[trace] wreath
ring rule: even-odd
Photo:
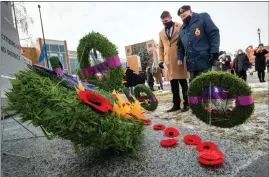
[[[134,94],[135,98],[141,102],[141,106],[145,109],[149,111],[155,111],[158,106],[158,101],[154,94],[152,92],[149,88],[142,84],[138,84],[134,89]],[[143,98],[141,94],[141,93],[145,93],[146,95],[146,100],[144,96],[144,99],[139,99],[142,98]],[[129,99],[128,95],[127,98]],[[129,100],[130,102],[132,101],[130,100]]]
[[[83,72],[83,77],[90,83],[104,90],[108,91],[119,90],[122,86],[123,74],[123,69],[120,62],[118,55],[117,47],[112,43],[103,35],[97,32],[91,32],[83,37],[80,41],[77,50],[78,58],[82,72]],[[105,58],[105,61],[101,63],[98,63],[97,58],[97,50],[101,54],[102,58]],[[103,75],[101,83],[99,78],[96,76],[97,73],[101,73]],[[91,67],[89,57],[94,61],[95,65]]]
[[[209,73],[204,73],[200,76],[194,79],[191,83],[188,90],[189,102],[192,113],[196,115],[197,118],[206,123],[215,126],[223,128],[228,128],[233,127],[239,125],[243,123],[250,117],[254,110],[254,106],[253,99],[251,95],[251,89],[246,82],[239,78],[229,73],[223,72],[207,72]],[[211,105],[204,105],[205,102],[209,100],[209,94],[211,98],[209,103],[211,104],[212,97],[216,102],[221,96],[220,102],[227,103],[227,100],[234,100],[234,105],[227,107],[222,107],[221,110],[215,108],[211,108]],[[219,92],[212,92],[215,88]]]

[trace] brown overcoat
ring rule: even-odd
[[[176,23],[175,22],[174,27],[173,33],[171,39],[172,40],[169,40],[166,33],[165,28],[159,33],[159,58],[161,62],[164,62],[168,69],[166,78],[167,80],[178,79],[186,79],[190,77],[188,72],[187,71],[186,63],[185,58],[182,66],[179,66],[177,63],[177,41],[179,34],[179,32],[181,25],[182,24]]]

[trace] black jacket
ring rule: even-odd
[[[256,71],[260,71],[265,70],[266,63],[265,56],[268,52],[266,49],[264,49],[260,52],[257,52],[257,50],[254,51],[255,61],[255,69]]]
[[[149,83],[153,83],[154,81],[153,74],[149,71],[147,71],[147,82]]]
[[[249,59],[245,53],[241,53],[243,54],[238,54],[238,55],[235,60],[234,66],[236,71],[238,72],[247,71],[249,67],[250,61],[249,63]]]

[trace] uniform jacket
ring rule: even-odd
[[[255,70],[257,71],[261,71],[265,70],[266,63],[265,56],[268,52],[266,49],[264,49],[260,52],[257,52],[257,50],[254,51],[255,61]]]
[[[238,73],[243,71],[247,71],[249,67],[250,61],[249,63],[249,59],[245,53],[241,53],[243,54],[238,54],[235,60],[234,65],[235,69]]]
[[[188,71],[192,71],[199,70],[208,69],[211,67],[209,61],[211,53],[219,53],[220,40],[220,36],[218,27],[214,23],[208,13],[193,13],[192,18],[188,25],[184,23],[180,30],[180,36],[177,43],[178,47],[177,54],[178,52],[178,60],[183,60],[184,57],[186,57],[186,62]]]
[[[174,29],[172,35],[171,40],[168,39],[167,34],[165,28],[159,33],[159,58],[161,62],[164,62],[168,69],[167,72],[166,78],[167,80],[178,79],[185,79],[189,78],[189,74],[187,71],[186,65],[183,61],[183,66],[178,66],[177,61],[177,40],[179,35],[179,31],[181,26],[181,24],[177,23],[174,24]]]

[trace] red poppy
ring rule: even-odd
[[[178,27],[178,24],[176,24],[175,27]]]
[[[156,124],[153,126],[154,130],[164,130],[166,128],[165,125],[161,124]]]
[[[171,137],[176,137],[180,135],[178,134],[180,134],[178,130],[172,127],[168,127],[170,128],[166,128],[165,131],[164,130],[166,136]]]
[[[113,108],[113,107],[109,100],[104,97],[101,95],[91,91],[79,91],[78,95],[79,99],[83,101],[89,105],[93,107],[101,112],[108,112],[110,109],[112,112]]]
[[[226,114],[229,114],[227,115],[231,114],[232,111],[228,109],[227,111],[226,109]]]
[[[145,125],[150,125],[152,121],[150,120],[152,119],[146,119],[145,121]]]
[[[191,134],[186,135],[184,136],[184,140],[185,144],[190,145],[197,145],[201,143],[201,138],[199,136]]]
[[[196,148],[199,152],[205,150],[217,150],[217,145],[215,143],[211,142],[205,142],[198,144],[196,147]]]
[[[208,165],[216,165],[220,164],[224,162],[224,159],[222,158],[215,160],[210,160],[199,157],[198,160],[201,164]]]
[[[221,151],[215,150],[203,150],[205,151],[200,151],[199,153],[199,157],[204,159],[211,160],[216,160],[222,158],[223,158],[223,153]]]
[[[212,114],[216,115],[217,114],[217,110],[216,109],[212,109],[211,112]]]
[[[162,145],[160,146],[166,147],[170,147],[176,145],[178,141],[177,139],[171,139],[173,138],[169,139],[161,140],[160,144]]]

